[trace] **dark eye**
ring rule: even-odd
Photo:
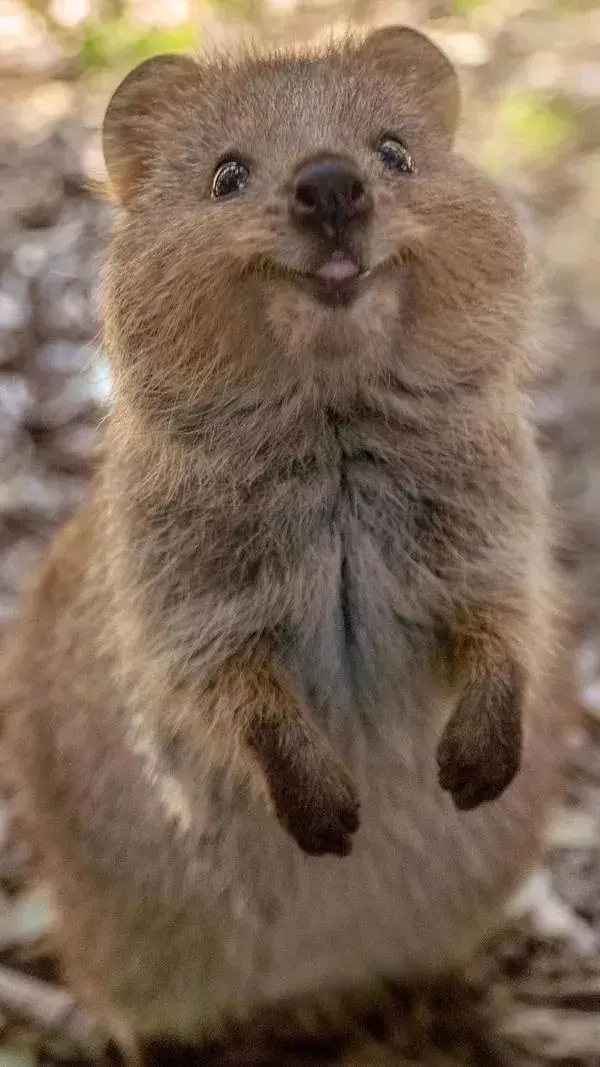
[[[249,170],[244,164],[237,160],[233,159],[226,161],[219,165],[214,174],[212,185],[212,197],[219,198],[227,196],[242,189],[247,183],[249,176]]]
[[[386,136],[379,141],[377,147],[377,152],[384,167],[389,170],[395,170],[407,173],[412,173],[415,169],[413,160],[406,146],[398,139]]]

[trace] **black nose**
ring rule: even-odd
[[[290,208],[293,218],[300,224],[322,232],[331,237],[339,235],[354,219],[365,218],[372,210],[372,199],[358,171],[350,161],[333,157],[323,157],[307,162],[297,173],[292,194]]]

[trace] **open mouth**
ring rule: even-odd
[[[320,300],[329,304],[338,305],[349,304],[356,298],[363,287],[370,272],[363,269],[356,260],[344,253],[335,253],[319,266],[309,277],[312,281],[315,293]]]
[[[313,270],[301,270],[292,268],[279,263],[270,263],[270,269],[275,271],[278,275],[309,293],[318,301],[329,306],[338,307],[348,306],[360,295],[373,272],[365,268],[353,257],[347,253],[336,250]]]

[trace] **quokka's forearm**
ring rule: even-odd
[[[276,666],[249,656],[232,660],[218,670],[207,685],[196,694],[192,703],[187,693],[185,699],[197,722],[199,717],[212,729],[235,739],[231,756],[247,762],[262,787],[261,792],[283,826],[305,852],[312,855],[331,853],[342,856],[351,852],[353,834],[358,828],[359,803],[350,777],[325,737],[310,720],[308,712],[302,708],[286,678]],[[185,729],[184,715],[175,731]]]
[[[457,807],[465,811],[498,798],[510,784],[520,769],[522,741],[522,720],[531,666],[524,639],[527,622],[527,607],[524,603],[520,609],[500,607],[474,611],[454,634],[451,641],[451,659],[463,686],[460,698],[444,730],[437,754],[440,785],[450,792]]]

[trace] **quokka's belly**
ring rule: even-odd
[[[439,974],[462,963],[501,918],[503,904],[534,863],[543,819],[557,784],[557,767],[561,743],[560,717],[547,709],[527,731],[523,771],[499,801],[468,814],[459,814],[435,781],[435,744],[438,730],[401,702],[388,709],[388,730],[378,739],[369,727],[339,738],[362,799],[362,822],[349,858],[308,858],[261,807],[223,815],[224,835],[213,855],[206,853],[202,881],[188,901],[185,919],[177,931],[182,953],[168,953],[173,968],[170,981],[162,959],[164,995],[183,1030],[200,1032],[222,1015],[286,997],[367,982],[382,974],[410,981]],[[421,722],[418,733],[406,729],[406,722]]]
[[[558,769],[564,738],[565,708],[540,691],[525,724],[525,747],[521,774],[499,800],[470,813],[460,813],[437,783],[435,758],[441,730],[458,694],[442,693],[436,674],[434,634],[425,617],[412,617],[413,601],[409,591],[404,594],[370,544],[346,558],[312,606],[310,617],[285,655],[309,713],[315,716],[353,777],[361,799],[361,823],[350,858],[306,858],[267,817],[240,825],[240,841],[252,841],[263,862],[256,874],[258,895],[275,900],[271,920],[259,926],[264,958],[255,986],[271,997],[313,988],[315,984],[357,981],[382,972],[406,977],[435,973],[454,965],[471,952],[497,918],[503,902],[534,862],[543,818],[558,787]]]
[[[430,730],[426,748],[415,750],[416,739],[398,728],[389,730],[385,743],[370,746],[367,736],[356,737],[349,763],[362,799],[362,821],[350,858],[308,859],[274,833],[264,860],[271,872],[286,869],[290,860],[278,862],[278,851],[290,850],[294,876],[282,883],[282,912],[264,932],[271,951],[264,972],[264,991],[271,997],[321,984],[354,982],[380,973],[407,978],[440,972],[466,958],[499,917],[500,907],[534,862],[544,811],[557,784],[555,773],[560,740],[529,736],[522,773],[499,801],[471,813],[458,813],[435,780],[435,730]]]

